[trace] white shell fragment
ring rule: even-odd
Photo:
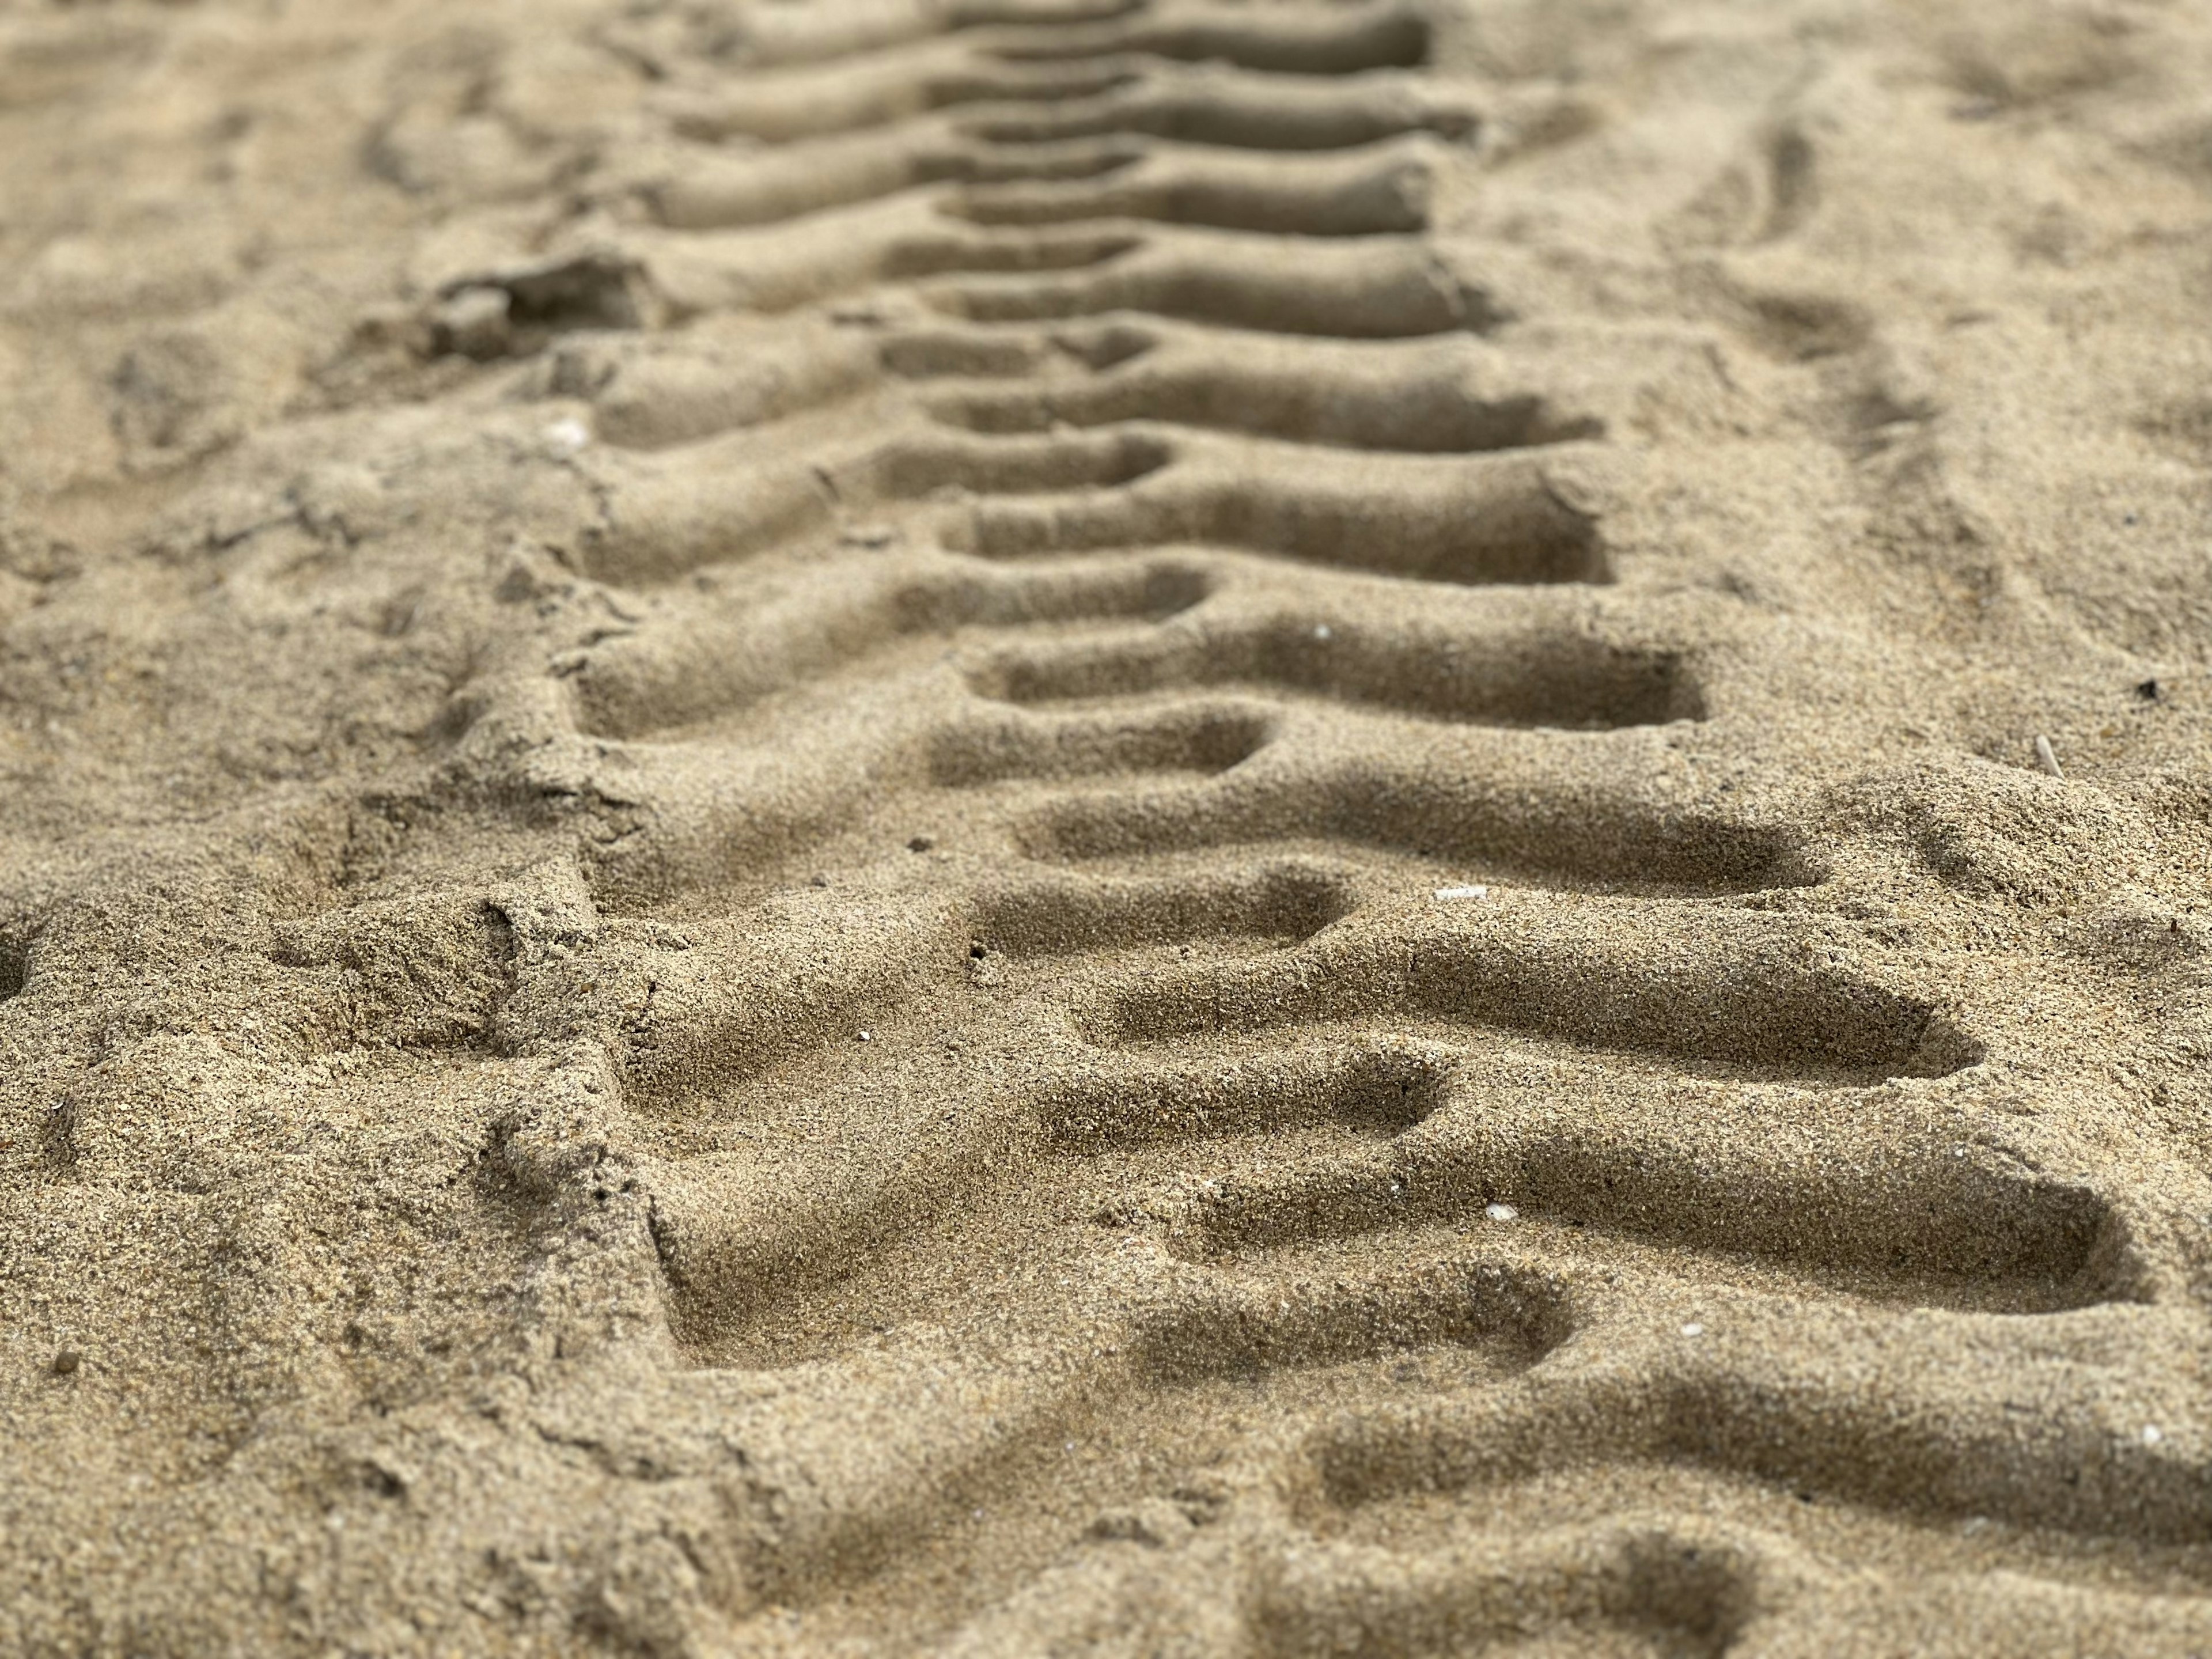
[[[567,457],[579,453],[588,446],[591,441],[590,432],[582,422],[574,417],[565,417],[551,423],[545,428],[544,436],[548,447],[558,457]]]
[[[1514,1206],[1503,1203],[1492,1203],[1486,1207],[1484,1213],[1489,1220],[1502,1222],[1510,1222],[1518,1218],[1518,1212]]]
[[[1434,890],[1433,898],[1439,902],[1476,901],[1486,899],[1488,895],[1487,886],[1480,884],[1445,886]]]

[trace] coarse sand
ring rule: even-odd
[[[44,1656],[1734,1656],[2212,1655],[2212,9],[2179,0],[0,0],[0,1653]]]

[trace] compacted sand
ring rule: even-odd
[[[0,1651],[36,1655],[2136,1655],[2212,1652],[2212,14],[2187,0],[1152,0],[0,1]]]

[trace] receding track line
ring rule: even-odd
[[[1134,319],[1075,325],[1029,337],[994,331],[921,331],[885,342],[882,358],[891,372],[930,380],[923,401],[935,419],[980,432],[1007,433],[1150,420],[1342,447],[1414,453],[1469,453],[1533,447],[1601,436],[1597,418],[1560,407],[1503,352],[1468,337],[1370,343],[1201,328]],[[1036,371],[1053,351],[1089,364],[1092,373],[1076,380],[1036,378]]]
[[[772,4],[745,7],[742,24],[725,47],[749,68],[787,70],[847,58],[854,54],[905,47],[950,34],[1029,27],[1056,31],[1111,24],[1144,9],[1139,0],[971,0],[968,3],[940,4],[938,0],[870,0],[870,3],[832,8]],[[1202,6],[1194,15],[1203,17],[1210,12]]]
[[[2192,1653],[2212,1649],[2212,1608],[2203,1596],[2109,1588],[2013,1572],[1988,1575],[1952,1546],[1912,1577],[1837,1571],[1826,1550],[1786,1542],[1784,1535],[1713,1521],[1688,1509],[1528,1532],[1473,1521],[1449,1528],[1430,1547],[1401,1551],[1292,1534],[1255,1570],[1243,1617],[1255,1650],[1273,1655],[1364,1653],[1431,1656],[1521,1649],[1534,1638],[1550,1651],[1668,1655],[1704,1659],[1743,1651],[1896,1653],[1926,1650],[1932,1631],[1972,1632],[1961,1651]],[[1601,1463],[1589,1473],[1592,1487],[1608,1487],[1628,1470]],[[1771,1503],[1802,1507],[1802,1497],[1768,1482]],[[1739,1496],[1726,1486],[1711,1498]]]
[[[1355,886],[1348,871],[1314,860],[1275,858],[1238,868],[1139,877],[1099,877],[1036,867],[993,883],[975,896],[974,929],[987,948],[1020,957],[1054,956],[1226,937],[1307,939],[1351,913],[1356,903]]]
[[[1130,1193],[1105,1210],[1109,1220],[1163,1233],[1178,1256],[1218,1261],[1265,1256],[1322,1242],[1486,1221],[1491,1206],[1510,1206],[1513,1247],[1568,1266],[1626,1240],[1650,1249],[1755,1262],[1873,1299],[2029,1316],[2131,1299],[2110,1253],[2120,1227],[2109,1206],[2085,1187],[1963,1158],[1956,1143],[1900,1118],[1881,1097],[1821,1066],[1747,1090],[1739,1062],[1556,1050],[1388,1018],[1344,1027],[1300,1028],[1268,1044],[1182,1045],[1087,1067],[1039,1090],[1042,1118],[1058,1141],[1086,1154],[1191,1145],[1191,1163],[1206,1169],[1200,1141],[1334,1125],[1354,1137],[1262,1164],[1220,1169],[1205,1183]],[[1594,1093],[1609,1098],[1602,1120],[1568,1117],[1562,1105]],[[1785,1148],[1761,1144],[1776,1121],[1790,1124]]]
[[[1119,312],[1139,312],[1257,331],[1353,339],[1407,338],[1488,328],[1496,319],[1486,297],[1461,285],[1423,238],[1373,237],[1302,244],[1295,260],[1286,260],[1280,240],[1244,233],[1180,228],[1132,237],[1119,256],[1086,272],[1045,276],[982,276],[923,284],[922,296],[945,313],[980,322],[1058,320]]]
[[[1011,779],[1039,780],[1097,777],[1121,773],[1187,771],[1207,775],[1226,771],[1255,753],[1268,739],[1272,712],[1263,705],[1216,700],[1112,714],[1046,716],[1015,711],[963,722],[938,732],[929,757],[929,775],[936,783],[957,788]]]
[[[1295,159],[1159,147],[1100,178],[970,186],[951,198],[950,210],[980,224],[1036,226],[1109,219],[1159,222],[1286,236],[1341,238],[1412,234],[1428,228],[1431,173],[1425,155],[1397,142],[1369,150]]]
[[[1392,455],[1386,459],[1251,439],[1214,437],[1143,423],[1111,428],[1156,464],[1129,472],[1130,486],[1113,491],[977,502],[961,533],[962,544],[988,558],[1182,543],[1207,544],[1419,580],[1468,584],[1588,583],[1611,580],[1612,570],[1594,514],[1573,504],[1553,482],[1559,461],[1547,454],[1468,458]],[[1071,456],[1085,453],[1073,436],[1060,440]],[[1580,452],[1557,452],[1572,466]]]
[[[1225,63],[1244,69],[1285,74],[1340,76],[1372,70],[1409,68],[1426,63],[1431,45],[1429,23],[1416,10],[1386,0],[1306,9],[1284,8],[1261,11],[1234,5],[1164,5],[1111,22],[1048,27],[1006,34],[991,44],[1009,60],[1032,62],[1138,53],[1173,59]]]
[[[799,143],[759,155],[708,153],[686,158],[641,191],[658,222],[678,230],[716,230],[781,223],[822,210],[873,201],[927,185],[954,182],[979,184],[1081,179],[1130,167],[1145,154],[1140,142],[1127,139],[1053,141],[1030,145],[981,146],[963,140],[944,122],[933,120],[873,134]]]
[[[1176,1389],[1223,1377],[1256,1382],[1272,1373],[1291,1373],[1449,1346],[1477,1351],[1490,1361],[1485,1381],[1525,1371],[1571,1333],[1572,1315],[1558,1282],[1540,1273],[1515,1273],[1449,1262],[1420,1268],[1364,1276],[1357,1290],[1293,1275],[1246,1276],[1212,1275],[1148,1309],[1135,1321],[1134,1367],[1151,1389]]]
[[[1170,555],[1020,567],[945,557],[890,572],[847,563],[814,571],[775,599],[717,606],[699,596],[656,618],[651,630],[611,640],[561,663],[575,699],[580,730],[595,736],[636,738],[735,711],[918,635],[943,634],[966,628],[1012,629],[1119,619],[1162,620],[1200,604],[1212,590],[1213,576],[1200,562]]]
[[[778,313],[793,311],[877,285],[968,275],[1016,276],[1077,270],[1113,263],[1159,235],[1195,236],[1202,233],[1131,222],[1003,230],[972,226],[946,216],[926,192],[906,192],[872,201],[828,208],[770,225],[704,233],[645,226],[623,234],[623,246],[641,268],[674,321],[718,313]]]
[[[2202,1346],[2164,1310],[2114,1306],[2043,1318],[1899,1314],[1789,1304],[1735,1304],[1713,1297],[1713,1341],[1656,1330],[1638,1343],[1622,1330],[1612,1355],[1547,1368],[1483,1395],[1343,1419],[1316,1434],[1312,1446],[1325,1492],[1339,1506],[1363,1505],[1403,1492],[1465,1491],[1592,1462],[1677,1462],[1772,1480],[1911,1516],[2001,1517],[2016,1524],[2157,1543],[2201,1542],[2212,1514],[2202,1454],[2141,1435],[2121,1377],[2092,1356],[2172,1341],[2185,1354]],[[2023,1435],[2018,1401],[2035,1400],[2036,1431]],[[1732,1317],[1747,1340],[1729,1340],[1722,1322]]]
[[[1741,1066],[1751,1075],[1841,1079],[1867,1084],[1904,1076],[1941,1077],[1978,1062],[1982,1049],[1929,1001],[1807,963],[1786,937],[1719,913],[1694,915],[1671,905],[1618,903],[1561,916],[1545,911],[1546,930],[1531,937],[1522,907],[1489,904],[1453,918],[1404,915],[1333,934],[1329,946],[1263,963],[1164,975],[1121,989],[1096,1007],[1090,1028],[1102,1042],[1154,1042],[1353,1018],[1415,1018],[1524,1033],[1573,1044]]]
[[[1464,141],[1480,130],[1478,112],[1439,96],[1413,77],[1386,77],[1371,72],[1357,81],[1337,83],[1297,76],[1223,73],[1218,68],[1150,70],[1139,78],[1086,99],[1063,99],[1019,110],[974,112],[961,118],[963,129],[975,137],[995,143],[1034,143],[1136,133],[1186,143],[1281,152],[1345,150],[1417,131]]]
[[[1269,687],[1446,720],[1576,730],[1602,730],[1702,718],[1703,701],[1697,678],[1679,652],[1612,642],[1573,624],[1519,607],[1488,627],[1474,619],[1456,628],[1397,623],[1316,623],[1308,613],[1249,612],[1193,616],[1185,626],[1056,641],[1010,642],[998,647],[970,674],[970,684],[981,695],[1025,706],[1227,686]]]
[[[708,155],[686,159],[640,191],[657,222],[677,231],[712,231],[787,223],[823,211],[874,202],[933,184],[963,185],[941,202],[943,211],[978,224],[1017,228],[1112,218],[1308,236],[1364,236],[1419,232],[1427,227],[1428,157],[1403,142],[1293,160],[1121,138],[1066,140],[1026,145],[975,145],[931,122],[915,130],[796,145],[756,158]]]
[[[943,40],[847,58],[832,65],[726,78],[710,90],[691,93],[673,111],[678,131],[701,142],[749,137],[776,145],[866,132],[963,106],[1051,105],[1103,96],[1144,76],[1147,65],[1139,58],[1074,60],[1061,64],[1019,64],[993,58],[966,40]]]
[[[1893,975],[1807,951],[1794,925],[1705,903],[1568,897],[1569,885],[1717,895],[1819,878],[1792,832],[1653,784],[1654,727],[1708,716],[1700,647],[1588,590],[1614,580],[1600,408],[1624,406],[1477,338],[1501,319],[1426,241],[1432,168],[1478,117],[1389,71],[1426,58],[1426,23],[1389,5],[1296,16],[1170,6],[1099,21],[995,25],[876,56],[842,87],[729,86],[693,113],[694,130],[770,139],[759,155],[693,157],[653,184],[645,264],[678,313],[779,310],[895,283],[874,326],[760,371],[750,421],[866,391],[903,422],[842,452],[745,461],[737,442],[671,453],[609,488],[606,574],[650,580],[843,525],[897,575],[840,551],[764,606],[670,601],[683,641],[611,641],[568,666],[589,730],[635,734],[731,713],[933,630],[955,636],[933,669],[902,651],[926,713],[862,665],[885,733],[863,761],[775,775],[792,833],[763,831],[751,770],[733,765],[653,830],[695,871],[769,848],[787,863],[855,788],[949,811],[965,897],[858,926],[851,961],[775,991],[776,949],[750,936],[697,945],[659,973],[628,1069],[649,1123],[655,1231],[679,1332],[697,1353],[860,1375],[848,1342],[793,1328],[799,1291],[850,1324],[925,1267],[952,1310],[963,1379],[916,1465],[928,1493],[1074,1401],[1249,1385],[1273,1435],[1304,1434],[1302,1501],[1342,1517],[1403,1492],[1641,1461],[1803,1482],[1887,1511],[1989,1512],[2064,1527],[2178,1537],[2205,1506],[2180,1461],[2129,1449],[2140,1514],[2103,1474],[2059,1497],[2020,1492],[1941,1460],[1946,1446],[1996,1446],[1989,1424],[1951,1434],[1926,1364],[1959,1331],[2045,1377],[2069,1437],[2110,1413],[2100,1383],[2045,1362],[2084,1321],[2134,1328],[2129,1223],[2099,1190],[1973,1152],[1916,1100],[1984,1055],[1948,1007]],[[1765,1567],[1742,1553],[1686,1566],[1664,1527],[1589,1534],[1566,1626],[1717,1653],[1741,1637]],[[1254,1628],[1293,1647],[1317,1632],[1487,1631],[1486,1607],[1553,1570],[1545,1546],[1457,1589],[1346,1613],[1359,1565],[1249,1595]],[[1460,1356],[1439,1403],[1303,1416],[1297,1377],[1437,1352]],[[1376,896],[1411,866],[1541,878],[1549,896],[1442,883],[1436,911]],[[659,779],[743,759],[687,739],[653,752]],[[1012,1263],[1012,1313],[975,1316],[968,1287]],[[1024,1062],[970,1078],[961,1058],[979,1032]],[[860,1493],[823,1509],[824,1537],[867,1522]],[[1902,1436],[1930,1465],[1914,1475],[1884,1459]],[[2056,1479],[2080,1449],[2035,1454]],[[1063,1213],[1030,1215],[1040,1182]]]

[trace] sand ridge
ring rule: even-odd
[[[0,8],[12,230],[0,342],[10,848],[0,908],[0,1034],[13,1063],[1,1237],[9,1644],[27,1652],[2184,1653],[2208,1649],[2207,1176],[2203,326],[2206,30],[2168,6],[1571,6],[1067,0],[611,7]]]

